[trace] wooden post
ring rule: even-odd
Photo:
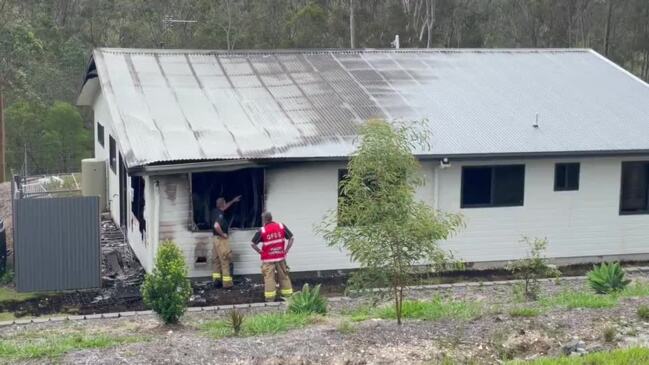
[[[6,164],[5,154],[6,150],[5,126],[4,113],[4,96],[3,91],[0,85],[0,182],[5,182]]]
[[[355,26],[354,21],[355,23],[354,14],[354,0],[350,0],[350,14],[349,18],[350,34],[350,48],[353,48],[352,49],[356,48],[355,35]]]

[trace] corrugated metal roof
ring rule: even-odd
[[[345,156],[353,151],[356,131],[359,124],[370,118],[393,120],[426,120],[432,134],[430,150],[416,152],[431,155],[540,153],[645,150],[649,150],[649,86],[592,50],[329,50],[221,52],[217,51],[104,49],[94,51],[94,59],[102,91],[112,115],[118,142],[129,168],[159,162],[224,159],[315,158]],[[540,128],[532,127],[538,113]]]

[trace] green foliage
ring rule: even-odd
[[[229,314],[228,318],[226,321],[226,325],[231,329],[235,336],[238,336],[240,333],[244,322],[245,316],[244,314],[238,311],[233,309]]]
[[[0,275],[0,286],[8,285],[14,282],[14,271],[10,270],[8,270],[1,274]]]
[[[428,301],[415,301],[407,300],[403,302],[401,314],[404,318],[426,320],[435,320],[451,318],[465,320],[475,318],[483,312],[483,306],[479,303],[470,301],[454,300],[447,300],[440,297],[436,297]],[[393,319],[397,319],[397,314],[394,306],[382,307],[378,307],[362,306],[345,313],[354,322],[364,321],[372,318]]]
[[[243,322],[239,335],[244,336],[255,336],[281,333],[293,329],[301,328],[318,321],[318,317],[306,314],[282,313],[268,313],[249,316]],[[227,321],[221,320],[205,322],[200,328],[207,334],[215,338],[221,338],[230,336],[233,332],[232,328]]]
[[[160,246],[157,253],[155,261],[155,266],[152,273],[147,275],[141,288],[142,296],[145,304],[153,309],[161,318],[166,324],[177,323],[179,319],[184,313],[190,296],[192,292],[191,286],[187,276],[187,268],[185,262],[184,256],[178,247],[172,241],[165,241]]]
[[[640,305],[637,310],[637,314],[640,319],[644,321],[649,321],[649,306],[645,305]]]
[[[564,307],[569,309],[582,308],[600,309],[607,308],[611,308],[617,305],[618,301],[617,297],[606,295],[599,295],[583,291],[565,291],[553,296],[540,299],[542,305],[552,307]]]
[[[509,313],[511,317],[524,317],[528,318],[531,317],[535,317],[541,314],[541,310],[539,308],[531,307],[515,307],[510,310]]]
[[[600,352],[589,354],[579,357],[542,358],[530,361],[519,360],[508,362],[509,365],[597,365],[617,365],[640,364],[645,364],[649,363],[649,349],[645,348],[629,348],[625,349],[618,349],[607,352]]]
[[[317,229],[331,246],[344,248],[361,268],[354,276],[357,283],[362,283],[367,287],[388,284],[389,293],[395,301],[396,317],[400,324],[404,287],[411,283],[415,275],[423,274],[422,263],[428,263],[433,269],[447,266],[450,255],[439,247],[438,241],[447,238],[461,226],[461,216],[436,211],[415,197],[415,190],[424,184],[419,163],[411,151],[416,148],[426,148],[426,133],[408,125],[393,126],[383,121],[373,121],[366,123],[360,130],[361,143],[348,164],[348,176],[341,183],[341,196],[338,209],[331,212]]]
[[[587,275],[590,287],[598,294],[608,294],[614,292],[622,291],[631,281],[625,279],[625,274],[619,263],[615,262],[613,263],[603,263],[599,266],[595,266]]]
[[[6,126],[7,134],[13,137],[7,140],[7,163],[10,169],[19,171],[23,168],[25,158],[27,158],[28,173],[65,172],[76,171],[80,170],[80,160],[91,155],[91,145],[92,137],[88,130],[84,127],[81,116],[75,107],[67,103],[57,102],[48,107],[38,102],[18,101],[6,110]]]
[[[523,294],[526,299],[534,300],[538,299],[540,292],[540,284],[539,279],[547,277],[558,277],[561,273],[553,266],[549,265],[548,260],[544,255],[548,243],[546,239],[540,239],[536,238],[532,239],[524,237],[521,242],[525,243],[529,249],[526,257],[509,263],[506,268],[510,271],[515,278],[523,281]]]
[[[146,340],[145,338],[136,336],[127,336],[104,334],[86,334],[82,333],[68,334],[53,334],[43,335],[42,333],[34,335],[26,334],[7,339],[0,339],[0,359],[10,360],[13,361],[46,358],[52,359],[57,358],[66,353],[72,351],[76,351],[84,349],[90,349],[107,348],[123,344],[138,342]]]
[[[645,281],[639,281],[635,280],[632,284],[625,287],[622,291],[615,294],[621,297],[644,297],[649,296],[649,283]]]
[[[327,310],[327,299],[320,294],[320,284],[316,285],[312,290],[309,285],[310,284],[305,283],[301,291],[294,293],[291,297],[288,306],[288,310],[290,313],[301,314],[325,314]]]

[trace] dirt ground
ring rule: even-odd
[[[568,343],[578,341],[585,352],[591,352],[626,346],[649,346],[649,324],[636,319],[636,310],[641,305],[649,305],[649,297],[624,299],[612,309],[554,309],[535,317],[528,318],[512,317],[508,309],[514,306],[511,286],[500,285],[495,286],[476,286],[418,290],[409,292],[410,298],[427,299],[437,296],[480,302],[491,309],[480,317],[472,320],[459,320],[449,319],[433,321],[406,320],[401,327],[391,320],[372,319],[362,322],[350,322],[341,315],[346,309],[367,303],[363,298],[330,303],[330,313],[322,323],[278,335],[253,337],[234,337],[216,340],[199,331],[200,324],[208,320],[219,318],[219,313],[188,313],[183,320],[183,325],[171,328],[161,326],[154,316],[145,316],[114,319],[56,322],[5,327],[0,332],[0,338],[21,331],[63,331],[72,326],[86,330],[123,330],[149,337],[148,341],[99,350],[86,350],[69,353],[59,360],[63,363],[124,364],[390,364],[398,363],[419,364],[437,364],[445,358],[453,359],[453,363],[498,364],[505,357],[528,359],[546,355],[560,355]],[[565,281],[558,283],[546,282],[543,291],[547,294],[584,288],[584,281]],[[606,341],[604,334],[608,328],[615,328],[615,339]],[[634,274],[636,279],[648,280],[647,274]],[[26,363],[48,363],[44,359]]]
[[[6,231],[7,241],[8,250],[11,250],[13,246],[12,235],[12,218],[11,195],[11,182],[0,183],[0,218],[3,218]]]

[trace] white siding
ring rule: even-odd
[[[427,184],[418,191],[418,197],[445,211],[462,213],[467,224],[460,233],[442,244],[460,258],[469,262],[487,262],[513,259],[525,255],[525,247],[518,242],[522,236],[547,237],[549,241],[548,256],[558,258],[649,253],[649,215],[619,215],[621,158],[586,158],[569,160],[549,159],[486,161],[454,163],[450,168],[438,169],[434,163],[423,163]],[[347,269],[355,267],[343,252],[327,246],[313,228],[329,210],[335,209],[337,200],[337,170],[345,165],[341,163],[299,163],[266,169],[266,208],[272,212],[276,220],[283,222],[295,233],[296,241],[288,260],[293,271],[309,271]],[[461,165],[513,164],[525,163],[525,206],[516,207],[460,209]],[[211,261],[211,233],[189,231],[190,207],[188,176],[183,175],[151,177],[160,181],[160,240],[171,239],[179,243],[186,256],[192,277],[209,276],[211,265],[194,265],[196,249],[205,250]],[[259,257],[248,246],[254,230],[234,230],[231,234],[231,244],[234,254],[235,274],[257,274],[259,270]],[[554,163],[561,162],[581,162],[579,191],[554,192]],[[143,262],[151,262],[154,251],[153,247],[146,252]],[[435,172],[439,173],[439,187],[434,186]],[[433,201],[437,193],[439,197],[437,204]]]
[[[120,216],[119,179],[119,166],[116,166],[116,170],[114,173],[109,166],[109,144],[110,136],[115,138],[112,127],[112,120],[110,112],[101,91],[97,96],[93,107],[95,124],[94,133],[94,152],[95,158],[104,159],[105,163],[107,182],[107,202],[111,217],[118,224],[125,224],[127,227],[126,235],[129,243],[140,260],[145,269],[149,272],[153,265],[154,248],[147,242],[153,242],[150,232],[145,232],[144,238],[139,230],[139,223],[132,213],[131,208],[131,204],[133,197],[133,192],[130,186],[130,177],[127,177],[127,222],[119,222]],[[145,219],[150,222],[153,191],[149,178],[145,176]],[[100,123],[104,128],[104,146],[100,144],[97,137],[97,123]],[[119,154],[119,141],[116,140],[117,153]]]
[[[556,258],[649,253],[649,215],[619,215],[619,205],[622,158],[585,158],[581,159],[544,159],[513,161],[490,161],[455,163],[451,168],[440,170],[439,209],[462,213],[465,219],[466,227],[455,237],[443,244],[465,260],[471,262],[498,261],[518,258],[525,254],[525,247],[518,242],[522,236],[548,238],[549,243],[547,255]],[[525,163],[525,185],[524,206],[516,207],[460,209],[461,165],[477,165],[506,164]],[[556,162],[581,162],[579,191],[554,191],[554,166]],[[626,160],[641,160],[644,158],[626,158]]]

